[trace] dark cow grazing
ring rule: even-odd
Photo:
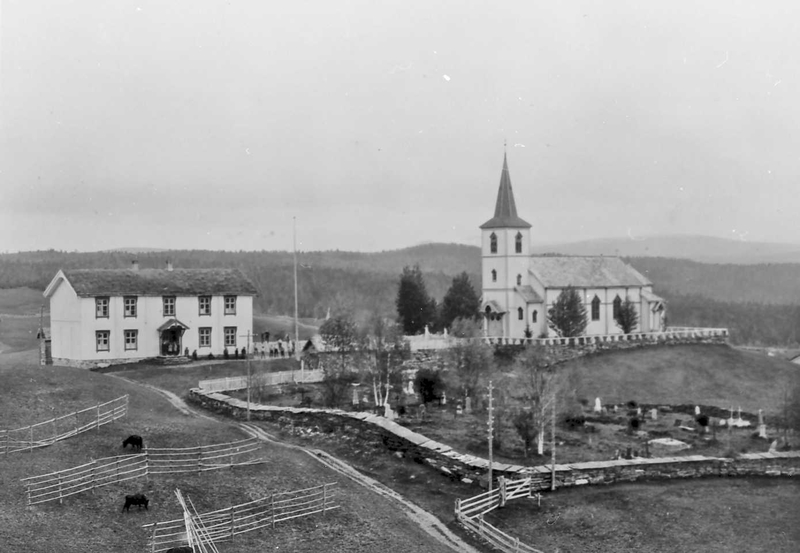
[[[183,545],[185,546],[180,546],[171,548],[166,551],[166,553],[194,553],[194,551],[192,547],[188,545]]]
[[[126,495],[125,500],[125,504],[122,511],[129,511],[130,506],[135,505],[139,506],[139,510],[143,505],[147,511],[148,509],[149,499],[143,494],[135,494],[131,495]]]
[[[132,449],[136,449],[141,450],[143,446],[143,440],[141,436],[135,435],[131,435],[122,442],[122,446],[124,449],[127,445],[131,445]]]

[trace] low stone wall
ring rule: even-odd
[[[429,439],[383,417],[368,413],[347,412],[338,410],[250,405],[251,419],[267,421],[281,425],[333,433],[384,448],[421,463],[428,464],[450,478],[471,484],[486,478],[488,463],[486,459],[457,452],[448,446]],[[555,466],[556,488],[588,484],[606,484],[644,479],[663,479],[719,476],[800,476],[800,451],[787,452],[743,454],[734,459],[698,456],[655,458],[576,463]],[[242,420],[247,418],[247,403],[220,393],[206,392],[198,388],[190,390],[189,401],[207,410]],[[532,489],[543,490],[550,489],[552,466],[531,467],[493,463],[493,474],[516,480],[530,474],[533,478]]]
[[[93,360],[78,360],[62,358],[52,358],[52,365],[85,369],[90,369],[105,368],[113,365],[137,363],[151,358],[138,358],[134,359],[128,358]]]

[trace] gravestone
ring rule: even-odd
[[[656,408],[652,408],[650,411],[650,419],[654,421],[656,421],[658,418],[658,411]]]
[[[758,411],[758,423],[759,427],[762,425],[764,425],[764,420],[763,411],[764,410],[760,409]]]
[[[388,419],[389,420],[394,420],[395,418],[395,414],[388,403],[387,403],[385,404],[384,405],[384,417]]]
[[[456,415],[461,415],[463,414],[462,405],[460,400],[458,400],[456,406]]]
[[[357,406],[359,405],[359,401],[358,390],[355,388],[353,388],[352,401],[353,406]]]
[[[636,410],[637,416],[641,417],[642,413],[642,409],[641,407],[637,407],[637,412]]]
[[[695,416],[699,416],[701,413],[700,407],[699,406],[695,406]]]
[[[778,440],[776,438],[771,444],[768,452],[771,453],[776,453],[777,451]]]
[[[414,388],[414,384],[413,379],[409,379],[407,383],[407,393],[412,395],[415,393]]]
[[[613,412],[616,413],[618,412],[618,406],[615,404],[613,407]]]
[[[465,405],[464,410],[467,414],[471,413],[471,399],[470,397],[466,397],[465,400]]]
[[[766,429],[766,425],[764,424],[759,424],[758,427],[758,437],[766,439],[767,437]]]
[[[447,401],[446,392],[444,391],[443,390],[442,395],[440,401],[441,405],[446,405]]]
[[[592,410],[596,413],[600,413],[602,410],[601,400],[598,396],[595,400],[594,409]]]

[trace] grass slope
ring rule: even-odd
[[[370,551],[403,552],[412,550],[442,552],[443,548],[397,512],[395,506],[319,465],[307,455],[278,447],[262,446],[261,455],[267,459],[266,465],[195,475],[161,475],[86,492],[65,499],[62,506],[56,502],[27,507],[22,478],[77,466],[96,458],[120,455],[121,439],[132,433],[142,434],[150,447],[184,447],[233,441],[246,436],[227,422],[182,415],[159,394],[115,376],[61,367],[38,367],[33,354],[0,354],[0,428],[15,428],[44,420],[130,393],[130,415],[122,420],[31,453],[0,456],[0,470],[3,476],[0,486],[0,550],[18,553],[63,551],[139,553],[144,550],[147,535],[140,525],[181,517],[174,493],[176,486],[189,495],[200,512],[237,504],[279,491],[299,489],[327,482],[339,482],[340,490],[338,500],[342,508],[331,513],[280,524],[273,530],[256,531],[221,545],[220,550],[250,553],[265,551],[296,551],[313,553],[335,551]],[[120,512],[125,494],[142,491],[151,499],[150,510]]]
[[[732,404],[752,413],[761,408],[768,412],[775,412],[781,403],[785,387],[800,375],[800,368],[788,361],[732,348],[725,345],[690,345],[649,347],[633,350],[606,352],[578,359],[566,365],[578,373],[580,381],[578,396],[592,400],[599,396],[603,403],[635,401],[642,403],[671,404],[701,404],[728,407]]]

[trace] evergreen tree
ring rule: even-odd
[[[401,275],[396,301],[397,312],[405,334],[412,335],[422,332],[426,325],[431,325],[435,323],[436,315],[436,304],[429,296],[418,264],[413,267],[405,266]]]
[[[635,330],[638,324],[638,313],[635,305],[627,295],[626,298],[620,305],[615,321],[618,327],[626,334],[628,334]]]
[[[467,272],[463,272],[454,278],[450,287],[444,297],[441,308],[440,326],[443,328],[448,328],[452,326],[454,320],[459,318],[464,319],[475,319],[479,316],[480,300],[470,281],[469,276]]]
[[[561,293],[548,311],[548,323],[551,329],[555,331],[560,337],[573,337],[583,335],[587,325],[586,308],[582,301],[579,293],[575,288],[568,286]]]

